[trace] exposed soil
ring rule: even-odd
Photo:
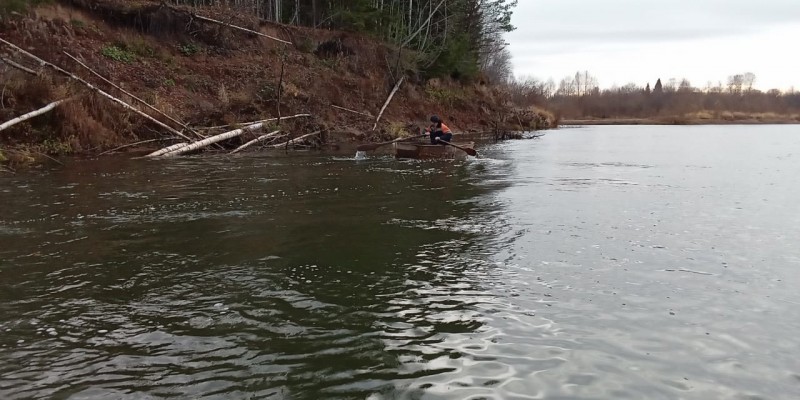
[[[277,117],[279,91],[281,116],[310,112],[314,117],[281,124],[282,129],[295,135],[322,130],[321,142],[384,140],[425,125],[431,114],[441,115],[456,132],[491,131],[512,118],[513,124],[532,129],[537,124],[553,125],[551,118],[526,111],[509,118],[511,107],[501,89],[479,83],[465,84],[441,80],[423,81],[415,70],[410,53],[404,51],[398,61],[397,50],[365,35],[263,23],[222,8],[196,8],[198,14],[241,26],[293,43],[289,46],[264,37],[192,18],[188,10],[167,8],[156,1],[87,0],[62,0],[0,21],[0,36],[51,63],[70,71],[128,102],[133,100],[98,79],[62,52],[66,50],[102,75],[170,115],[197,128]],[[52,112],[17,125],[3,132],[0,142],[8,153],[25,146],[50,154],[95,154],[122,145],[146,139],[170,136],[167,131],[46,69],[39,78],[0,63],[0,76],[5,84],[0,105],[0,121],[5,121],[71,95],[79,96],[76,100]],[[376,116],[399,76],[407,78],[386,111],[376,131],[371,130],[375,119],[332,107],[337,106]],[[40,69],[34,62],[0,45],[1,55],[35,70]],[[147,112],[158,119],[176,127],[153,112]],[[147,146],[161,146],[157,141]]]

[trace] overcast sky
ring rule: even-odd
[[[586,70],[597,78],[602,88],[633,83],[643,86],[649,82],[652,86],[658,77],[665,83],[671,78],[688,78],[694,87],[705,87],[709,81],[726,83],[727,77],[738,73],[753,72],[756,76],[755,87],[764,90],[775,88],[800,90],[800,0],[520,0],[512,19],[517,30],[507,35],[513,57],[515,76],[531,76],[544,80],[553,78],[557,84],[564,77]]]

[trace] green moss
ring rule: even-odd
[[[73,153],[73,147],[68,143],[53,139],[47,139],[41,143],[40,148],[42,153],[56,155],[65,155]]]
[[[152,47],[144,40],[139,38],[128,41],[123,47],[123,49],[136,55],[143,57],[153,58],[157,56],[156,50]]]
[[[201,51],[200,47],[193,43],[186,43],[188,44],[183,44],[178,46],[178,50],[185,56],[189,57],[198,53]]]
[[[100,52],[105,56],[111,59],[119,62],[130,63],[136,60],[136,56],[131,52],[114,45],[105,47]]]

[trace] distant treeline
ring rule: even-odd
[[[534,105],[548,109],[565,119],[581,119],[604,118],[612,119],[635,118],[652,118],[684,116],[695,119],[731,119],[731,112],[750,115],[761,114],[800,115],[800,93],[793,90],[783,91],[775,89],[764,92],[753,88],[756,77],[752,72],[728,77],[727,85],[710,83],[704,88],[693,87],[687,79],[680,80],[672,79],[663,85],[659,78],[651,89],[648,83],[644,87],[633,84],[602,90],[597,86],[597,80],[587,72],[579,72],[575,76],[563,79],[557,87],[552,80],[546,82],[531,78],[514,80],[508,84],[510,97],[517,104]]]
[[[510,58],[502,34],[514,29],[510,21],[517,0],[167,0],[172,4],[196,7],[209,6],[228,7],[266,21],[310,27],[361,32],[369,34],[391,43],[413,50],[418,68],[429,77],[451,76],[458,79],[472,79],[482,74],[498,81],[504,81],[511,73]]]

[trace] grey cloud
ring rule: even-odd
[[[749,33],[752,29],[744,27],[736,28],[719,28],[671,29],[619,29],[597,30],[580,30],[558,31],[539,32],[534,35],[536,41],[542,41],[560,43],[585,42],[610,42],[614,43],[627,42],[649,42],[683,40],[692,40]]]

